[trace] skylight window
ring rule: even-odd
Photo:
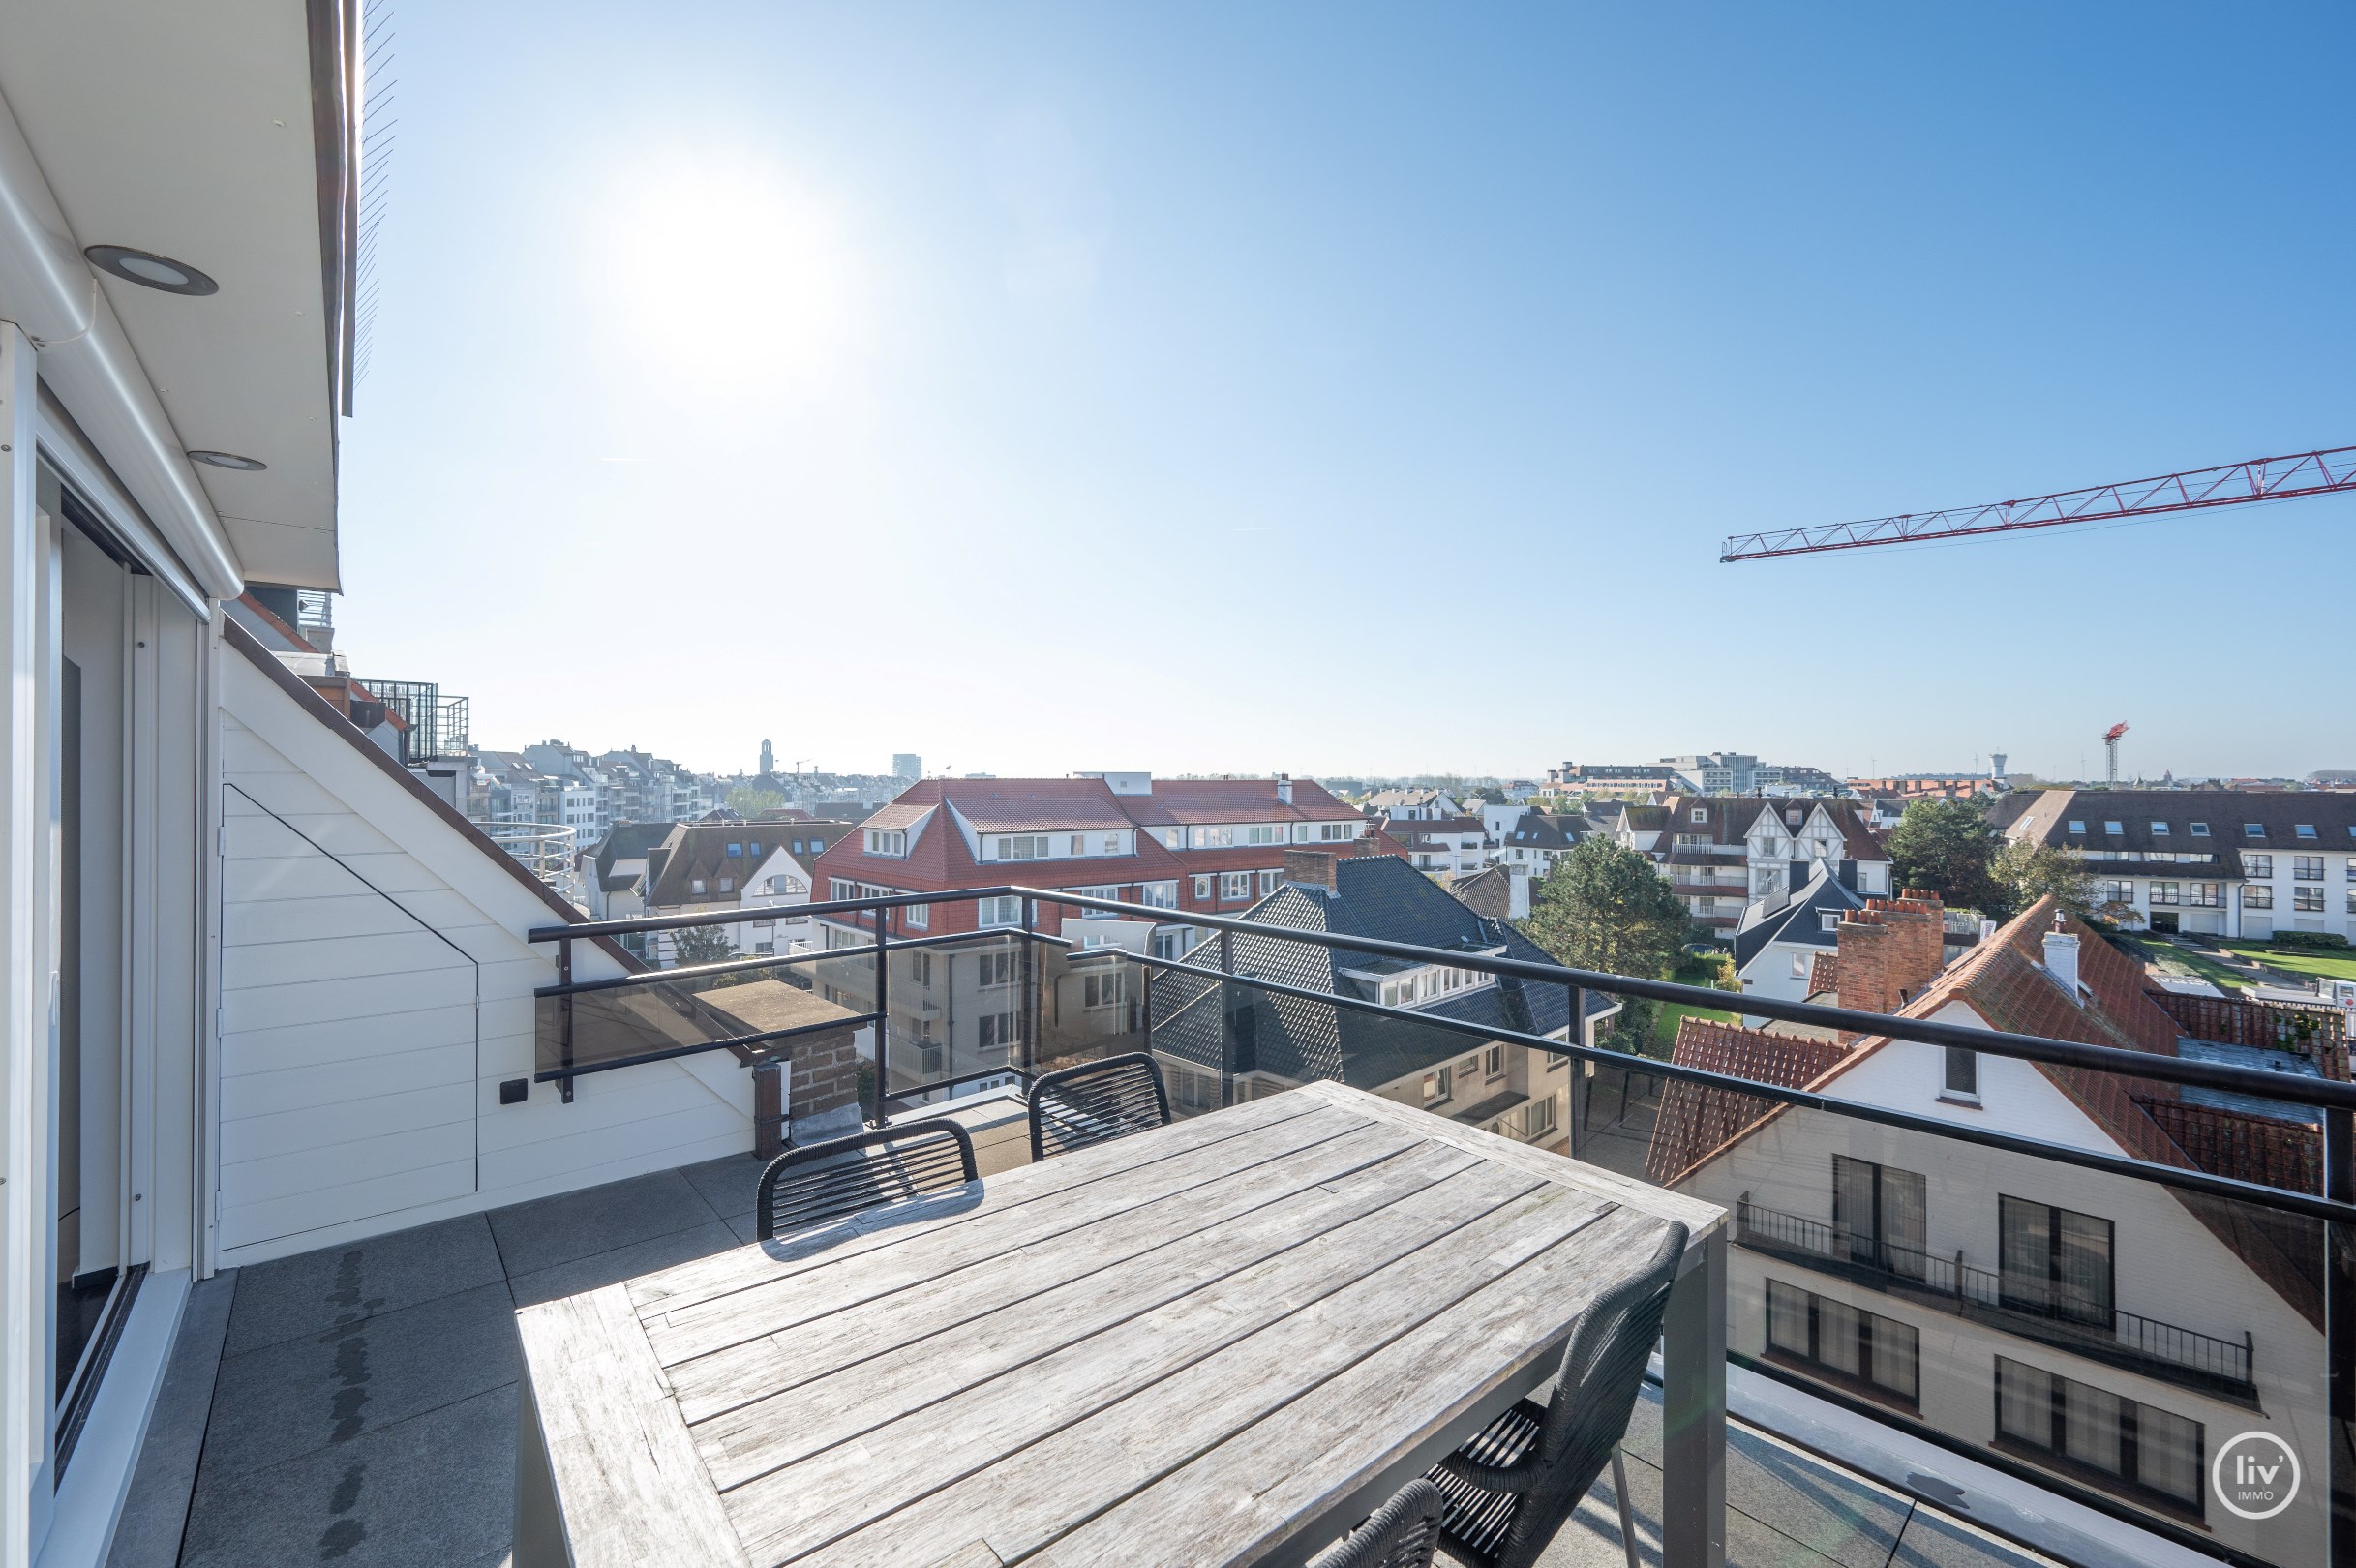
[[[2121,835],[2124,831],[2123,822],[2108,819],[2105,823],[2105,832],[2109,835]]]
[[[2189,825],[2190,836],[2207,837],[2211,836],[2208,823],[2195,821]]]
[[[2169,824],[2163,821],[2154,821],[2151,825],[2152,831],[2155,836],[2167,836],[2170,832]]]
[[[2255,839],[2261,839],[2266,836],[2262,824],[2254,823],[2246,823],[2245,828],[2246,837]]]
[[[2316,827],[2311,824],[2302,824],[2295,827],[2296,836],[2301,839],[2311,840],[2318,838]]]
[[[2084,820],[2073,820],[2069,821],[2068,831],[2073,835],[2084,835],[2086,831]]]

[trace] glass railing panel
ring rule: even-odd
[[[1042,938],[1034,946],[1038,1002],[1033,1060],[1036,1070],[1042,1072],[1146,1048],[1145,1019],[1151,987],[1150,967],[1135,948],[1116,946],[1088,947]],[[1140,937],[1149,928],[1139,924]]]
[[[2283,1568],[2323,1560],[2327,1468],[2321,1223],[2247,1202],[2178,1191],[2149,1181],[1762,1100],[1671,1083],[1661,1094],[1649,1177],[1731,1210],[1728,1346],[1737,1363],[1806,1389],[1858,1416],[1918,1433],[2061,1494],[2207,1551],[2219,1546]],[[2091,1120],[2107,1130],[2103,1144],[2164,1157],[2152,1121],[2133,1122],[2130,1101],[2090,1075],[2057,1079],[2034,1067],[1982,1057],[1982,1102],[1948,1105],[1955,1121],[1983,1121],[2000,1101],[2056,1130]],[[1877,1100],[1892,1107],[1940,1116],[1941,1052],[1901,1042],[1881,1046]],[[2305,1476],[2291,1496],[2285,1451]],[[2276,1473],[2236,1469],[2240,1455]]]
[[[891,945],[887,950],[887,1009],[891,1022],[886,1078],[888,1091],[914,1103],[986,1090],[1018,1081],[1029,1056],[1024,1046],[1032,980],[1025,968],[1024,940],[1018,930],[992,930],[948,940],[933,936],[915,946]]]
[[[591,1070],[750,1039],[760,1052],[780,1049],[791,1040],[759,1043],[759,1037],[804,1033],[823,1036],[831,1025],[863,1033],[875,997],[873,954],[865,950],[744,957],[692,932],[686,942],[664,943],[654,953],[670,962],[616,984],[535,1000],[535,1063],[538,1073]],[[729,926],[695,928],[728,940]]]

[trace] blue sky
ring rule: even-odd
[[[2356,216],[2344,195],[2356,8],[2041,7],[464,6],[405,0],[394,21],[397,137],[374,356],[345,438],[343,641],[361,671],[470,694],[479,742],[645,746],[704,769],[748,769],[764,737],[784,760],[863,771],[913,749],[933,769],[1508,772],[1725,747],[1848,771],[1959,769],[2003,748],[2016,770],[2099,769],[2099,731],[2127,719],[2129,769],[2271,773],[2356,766],[2356,703],[2347,700],[2356,497],[1952,546],[1721,566],[1723,534],[1992,499],[2356,440]]]

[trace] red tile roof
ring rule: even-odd
[[[1670,1082],[1664,1089],[1646,1161],[1646,1177],[1658,1185],[1671,1186],[1766,1122],[1780,1103],[1740,1093]],[[1679,1065],[1797,1088],[1808,1085],[1842,1067],[1851,1053],[1845,1046],[1821,1039],[1754,1031],[1687,1015],[1681,1019],[1671,1060]]]

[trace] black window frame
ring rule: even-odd
[[[1990,1383],[1996,1445],[2028,1452],[2039,1462],[2115,1493],[2199,1520],[2204,1519],[2208,1455],[2207,1423],[2009,1357],[1997,1354]],[[2147,1410],[2191,1426],[2198,1462],[2190,1496],[2146,1484],[2141,1475],[2141,1430]],[[2115,1402],[2119,1413],[2115,1441],[2120,1460],[2117,1470],[2072,1453],[2069,1445],[2068,1401],[2062,1385],[2074,1385]],[[2005,1417],[2005,1364],[2009,1364],[2044,1382],[2044,1431],[2040,1435],[2008,1429]]]
[[[2117,1226],[2114,1221],[2046,1202],[2000,1192],[1998,1263],[2000,1304],[2009,1310],[2106,1329],[2113,1327],[2117,1314]],[[2105,1235],[2100,1305],[2073,1312],[2064,1308],[2065,1216],[2100,1225]],[[2011,1267],[2009,1218],[2014,1214],[2042,1214],[2045,1221],[2043,1240],[2046,1267],[2041,1289],[2015,1293],[2014,1282],[2029,1282],[2024,1275]]]
[[[1834,1301],[1799,1286],[1769,1277],[1763,1294],[1763,1350],[1768,1357],[1797,1365],[1821,1380],[1915,1412],[1920,1411],[1920,1330],[1913,1324],[1851,1304]],[[1856,1372],[1823,1357],[1824,1306],[1829,1303],[1855,1315],[1858,1337]],[[1797,1309],[1801,1313],[1806,1344],[1803,1350],[1776,1342],[1778,1290],[1799,1297]],[[1876,1376],[1883,1357],[1904,1343],[1903,1360],[1910,1387],[1902,1387]]]
[[[1836,1237],[1845,1233],[1849,1238],[1848,1262],[1865,1264],[1904,1278],[1919,1280],[1927,1276],[1927,1179],[1925,1175],[1836,1153],[1831,1156],[1833,1230]],[[1916,1238],[1892,1240],[1889,1226],[1893,1217],[1888,1197],[1893,1177],[1911,1179],[1918,1200],[1917,1217],[1923,1232]],[[1843,1164],[1870,1171],[1870,1212],[1863,1229],[1844,1220]]]

